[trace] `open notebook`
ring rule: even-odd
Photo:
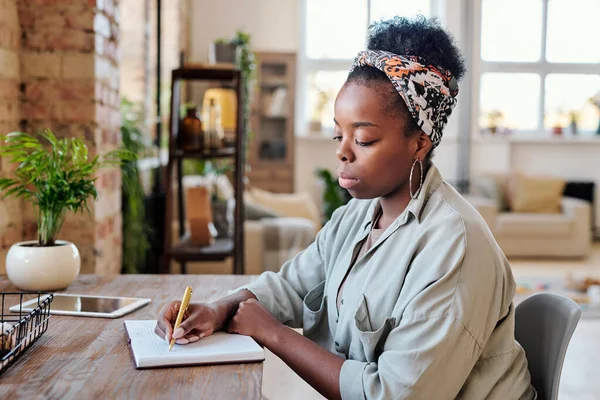
[[[183,345],[175,345],[169,353],[168,343],[153,332],[156,325],[156,320],[125,320],[124,325],[130,340],[130,345],[134,360],[137,368],[148,368],[208,364],[238,363],[264,361],[264,350],[251,337],[223,332],[217,332],[194,343]]]

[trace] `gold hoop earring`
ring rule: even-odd
[[[423,185],[423,167],[422,163],[419,159],[415,159],[413,163],[410,171],[409,182],[409,194],[410,192],[411,199],[416,199],[420,193],[421,190]],[[417,162],[419,163],[420,171],[420,184],[418,189],[416,193],[414,194],[413,195],[412,188],[412,181],[414,168]]]

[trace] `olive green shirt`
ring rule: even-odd
[[[516,286],[508,262],[481,216],[451,186],[444,182],[436,167],[431,165],[420,193],[365,253],[356,260],[346,278],[338,312],[336,297],[341,284],[361,243],[369,234],[379,200],[351,200],[346,206],[338,208],[308,248],[283,265],[279,273],[265,272],[253,283],[238,289],[249,289],[266,308],[283,323],[303,330],[305,336],[346,360],[341,369],[339,386],[343,399],[533,399],[536,393],[531,385],[524,351],[514,339],[514,313],[513,298]]]

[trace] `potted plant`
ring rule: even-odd
[[[223,38],[219,38],[210,44],[209,55],[210,60],[209,61],[213,64],[226,63],[233,64],[237,64],[240,56],[241,49],[234,43]]]
[[[80,269],[80,254],[74,243],[58,239],[58,235],[69,212],[79,213],[89,209],[88,202],[90,198],[95,200],[98,195],[95,185],[95,174],[101,167],[120,164],[135,158],[133,153],[120,149],[89,159],[87,146],[80,140],[76,138],[57,139],[51,130],[47,129],[35,136],[20,132],[14,132],[2,137],[4,145],[0,147],[0,156],[17,165],[13,178],[5,177],[0,179],[0,193],[4,198],[14,196],[32,202],[37,218],[37,239],[13,244],[8,252],[6,260],[6,272],[12,283],[24,290],[35,290],[50,291],[66,288],[77,276]],[[40,141],[39,137],[45,139],[46,145]]]
[[[340,207],[348,203],[352,197],[348,191],[340,186],[337,180],[330,171],[324,168],[317,168],[315,171],[315,175],[320,179],[323,186],[322,198],[323,202],[323,208],[322,212],[323,216],[323,224],[330,220],[335,210]]]

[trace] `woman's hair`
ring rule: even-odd
[[[456,79],[460,80],[465,72],[465,62],[451,35],[446,32],[439,24],[436,19],[428,19],[422,16],[412,18],[397,17],[373,23],[369,28],[369,34],[367,44],[368,50],[383,50],[399,55],[421,56],[427,63],[449,70]],[[407,137],[421,132],[421,130],[410,114],[407,107],[402,98],[393,87],[384,73],[375,67],[363,66],[354,69],[348,77],[347,81],[369,86],[374,85],[380,85],[387,82],[390,93],[388,100],[382,103],[385,112],[400,116],[410,122],[405,130]],[[430,161],[433,151],[429,152],[426,161]]]

